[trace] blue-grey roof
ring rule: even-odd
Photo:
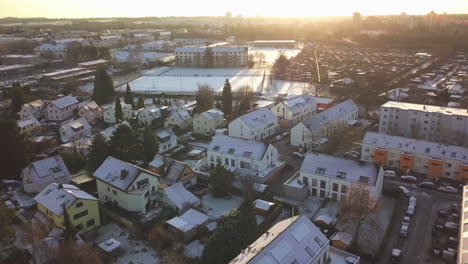
[[[70,95],[53,100],[49,102],[53,104],[58,108],[61,109],[66,107],[69,106],[79,103],[79,101],[74,97]]]
[[[313,116],[303,122],[305,126],[312,130],[317,130],[321,128],[325,123],[329,121],[333,121],[337,120],[343,116],[353,111],[358,111],[358,106],[350,99],[343,102],[325,110],[316,115]]]
[[[55,179],[58,179],[64,177],[68,177],[69,173],[67,168],[60,155],[59,155],[45,159],[36,161],[34,161],[31,165],[35,170],[39,178],[42,178],[51,176]]]
[[[251,158],[257,160],[262,160],[263,157],[269,145],[259,141],[242,139],[223,135],[215,135],[212,140],[208,147],[208,151],[213,151],[241,157]]]
[[[348,181],[365,183],[371,185],[375,185],[379,172],[378,168],[375,164],[367,162],[345,159],[327,155],[315,153],[307,153],[301,166],[300,172],[303,172],[318,175],[322,174],[326,177],[339,178]],[[319,171],[323,171],[323,173],[319,173]],[[363,181],[365,178],[367,182]]]
[[[269,123],[276,120],[277,118],[269,109],[265,108],[261,108],[261,109],[256,110],[243,115],[239,117],[248,127],[253,128],[263,125],[266,123]]]

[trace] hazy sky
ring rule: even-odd
[[[173,0],[169,1],[165,0],[0,0],[0,17],[12,16],[23,17],[44,17],[59,18],[68,17],[72,18],[91,17],[130,17],[153,16],[220,16],[229,11],[234,15],[241,14],[245,16],[253,16],[257,15],[268,16],[290,17],[297,16],[303,17],[312,16],[336,16],[351,15],[353,11],[358,11],[365,15],[399,14],[403,12],[410,14],[426,14],[433,10],[438,13],[468,13],[468,0],[374,0],[290,0],[286,1],[258,0]]]

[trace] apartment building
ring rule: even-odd
[[[174,50],[177,65],[194,66],[199,66],[203,67],[210,64],[213,66],[246,66],[248,61],[248,47],[233,47],[215,46],[211,46],[193,47],[181,47]]]
[[[318,149],[323,146],[323,144],[327,142],[327,138],[338,129],[346,125],[351,125],[357,122],[358,116],[358,106],[350,99],[325,110],[299,123],[291,129],[291,145],[302,147],[309,149]]]
[[[391,135],[400,136],[444,143],[452,145],[456,145],[468,147],[468,111],[463,109],[417,104],[390,101],[382,105],[380,111],[379,133],[383,133]]]
[[[461,218],[459,236],[459,243],[457,261],[458,264],[463,264],[468,263],[468,229],[467,231],[468,225],[468,214],[467,216],[468,208],[468,185],[463,186],[463,191],[461,205],[461,212],[460,214]]]
[[[350,189],[356,184],[364,184],[369,192],[369,196],[374,200],[380,199],[383,183],[384,171],[381,167],[371,163],[345,159],[332,156],[314,153],[307,153],[302,164],[299,172],[293,176],[293,180],[290,180],[285,183],[285,187],[295,187],[301,190],[303,185],[308,189],[309,195],[324,198],[329,198],[335,201],[346,199]],[[285,193],[301,191],[294,188],[285,188]]]
[[[297,96],[291,97],[284,101],[279,103],[272,108],[271,111],[282,120],[286,120],[296,124],[310,117],[315,113],[317,108],[317,104],[314,99],[315,98],[308,93]]]
[[[463,147],[451,145],[447,145],[439,143],[396,136],[392,136],[380,133],[367,132],[362,143],[361,160],[371,162],[403,171],[410,171],[427,175],[433,178],[438,178],[442,177],[461,180],[468,180],[468,149]]]
[[[275,134],[278,129],[278,124],[276,115],[272,113],[269,109],[262,108],[243,115],[237,118],[228,125],[229,136],[234,137],[252,140],[262,140],[271,136]]]

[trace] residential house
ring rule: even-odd
[[[108,123],[109,124],[113,124],[117,123],[115,117],[115,104],[107,104],[109,105],[102,106],[103,112],[103,116],[104,122]],[[129,120],[132,118],[133,114],[132,106],[123,102],[121,102],[123,120]]]
[[[208,135],[214,134],[215,130],[223,124],[224,118],[224,113],[221,111],[215,108],[208,110],[200,114],[196,114],[193,119],[193,132],[197,134]]]
[[[253,177],[255,181],[263,183],[269,180],[278,170],[282,163],[278,161],[278,151],[273,145],[258,141],[242,139],[223,135],[215,135],[208,147],[207,156],[208,162],[212,167],[219,163],[224,166],[229,170],[232,171],[240,177]]]
[[[308,217],[304,216],[296,216],[281,221],[277,223],[244,250],[237,256],[228,264],[249,264],[272,263],[310,264],[341,263],[348,263],[359,264],[359,257],[329,246],[330,242],[317,226],[314,225]]]
[[[186,164],[177,160],[172,159],[158,154],[156,154],[154,158],[148,165],[148,169],[156,174],[160,175],[160,185],[171,185],[180,182],[187,188],[197,183],[197,176],[195,172]]]
[[[193,209],[189,209],[189,210],[179,216],[177,216],[167,221],[168,226],[169,224],[169,229],[175,236],[179,241],[185,242],[189,241],[196,236],[197,232],[197,226],[205,226],[209,221],[209,217],[205,214]]]
[[[432,178],[448,178],[463,181],[468,180],[468,149],[460,146],[448,145],[440,143],[388,135],[379,133],[367,132],[362,142],[361,160],[378,164],[390,168],[396,169],[406,173],[414,172],[426,175]]]
[[[98,199],[80,189],[74,185],[57,183],[51,183],[33,198],[37,203],[38,210],[53,222],[56,227],[64,230],[68,227],[65,226],[65,218],[67,214],[71,225],[78,234],[86,233],[93,230],[101,225],[98,202]]]
[[[294,124],[301,122],[315,114],[317,110],[317,104],[313,97],[309,93],[305,93],[298,96],[293,96],[281,102],[274,106],[271,110],[275,115],[279,117],[281,125],[287,127]]]
[[[60,122],[68,119],[72,117],[79,105],[79,101],[74,97],[70,95],[62,97],[57,99],[47,102],[45,108],[45,114],[47,121],[51,121]]]
[[[79,116],[85,118],[88,123],[93,124],[99,119],[103,118],[103,113],[101,108],[96,102],[93,101],[79,105],[78,112]]]
[[[44,110],[46,103],[46,102],[40,99],[24,104],[23,105],[19,113],[20,119],[26,119],[30,117],[31,115],[35,117],[37,120],[41,120],[45,118],[44,114]]]
[[[41,123],[32,115],[28,117],[23,119],[18,120],[17,123],[20,135],[21,134],[26,133],[30,133],[35,130],[41,126]]]
[[[109,156],[94,173],[93,175],[96,179],[98,196],[101,203],[112,203],[127,211],[142,213],[146,213],[151,204],[150,201],[150,196],[157,193],[159,185],[159,180],[157,175],[149,171],[134,165]]]
[[[152,125],[154,120],[155,121],[161,119],[161,111],[159,107],[153,105],[142,109],[141,108],[137,115],[137,119],[140,125],[147,126],[148,126]]]
[[[328,137],[334,133],[338,129],[346,125],[352,125],[356,123],[358,118],[358,106],[351,100],[347,100],[343,102],[325,110],[299,123],[291,129],[291,145],[305,148],[309,150],[314,149],[319,149],[326,142]]]
[[[445,107],[399,102],[389,101],[381,106],[380,112],[379,133],[418,139],[468,147],[468,112],[466,109]]]
[[[170,186],[169,186],[164,189],[164,198],[167,203],[172,207],[178,211],[182,212],[186,210],[192,206],[200,206],[200,199],[193,194],[185,188],[183,183],[179,182]]]
[[[277,117],[269,109],[263,108],[248,113],[241,116],[237,118],[228,125],[229,132],[229,136],[234,137],[252,140],[262,140],[269,137],[274,135],[278,129]]]
[[[298,182],[306,185],[310,195],[322,198],[329,198],[334,201],[340,201],[346,198],[349,193],[350,188],[354,188],[358,184],[364,185],[369,192],[369,196],[375,201],[379,200],[381,194],[384,175],[384,171],[381,167],[371,163],[340,158],[323,154],[307,153],[298,173]],[[294,189],[285,189],[286,192],[294,191]]]
[[[52,157],[40,160],[34,161],[24,168],[21,175],[25,192],[30,193],[37,193],[41,191],[48,185],[54,182],[67,184],[70,180],[70,174],[67,168],[60,155]]]
[[[165,122],[165,127],[173,126],[175,128],[185,129],[189,128],[192,123],[192,119],[188,111],[184,108],[175,108],[173,109],[172,109],[168,118]]]
[[[64,59],[65,57],[66,50],[67,46],[68,45],[64,43],[58,44],[44,43],[34,49],[35,54],[48,59]]]
[[[161,154],[171,150],[177,147],[177,137],[171,128],[162,128],[155,131],[155,133],[156,139],[158,143],[158,153]]]
[[[90,137],[92,134],[92,129],[90,125],[86,120],[85,118],[78,118],[80,119],[73,120],[65,124],[61,125],[59,130],[61,141],[64,143],[81,139],[85,137]]]

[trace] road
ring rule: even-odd
[[[411,195],[417,198],[417,203],[415,215],[411,217],[408,238],[404,239],[399,237],[402,219],[405,215],[408,204],[408,198],[401,199],[401,206],[399,212],[397,212],[397,221],[391,228],[391,232],[379,263],[393,263],[390,259],[393,248],[403,249],[401,259],[399,263],[410,264],[443,263],[440,258],[433,256],[431,252],[432,238],[432,230],[436,220],[438,209],[449,206],[453,202],[461,202],[461,196],[452,194],[443,193],[432,190],[422,189],[413,184],[406,183],[385,179],[384,188],[396,188],[401,185],[406,187],[411,191]]]

